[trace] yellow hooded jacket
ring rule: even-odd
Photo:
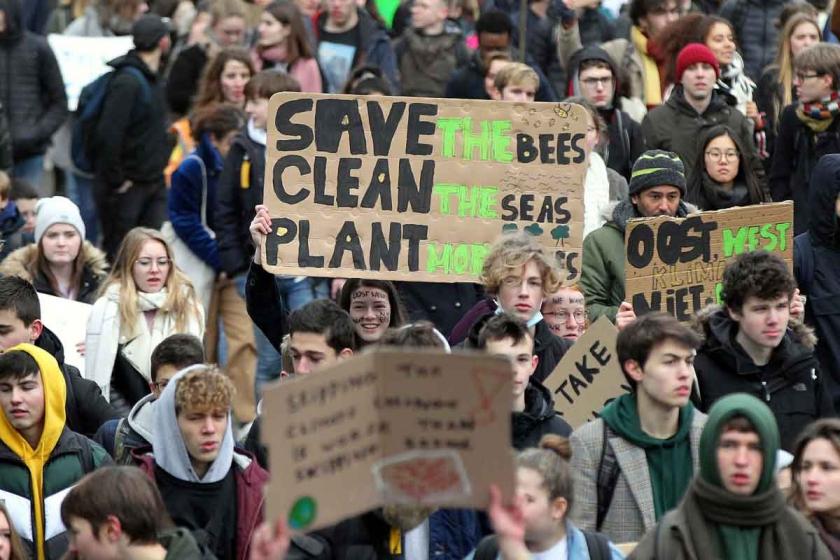
[[[31,501],[34,521],[34,541],[38,560],[46,558],[45,548],[44,485],[44,468],[52,453],[65,427],[65,412],[66,386],[57,362],[51,354],[31,344],[21,344],[8,349],[7,352],[17,350],[29,353],[39,366],[44,393],[44,428],[38,444],[34,450],[23,436],[11,425],[4,414],[0,414],[0,440],[16,455],[23,461],[29,471],[32,491]],[[0,479],[0,489],[5,485]]]

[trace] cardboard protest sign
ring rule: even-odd
[[[77,107],[79,96],[83,87],[113,68],[107,66],[108,61],[123,55],[133,48],[133,40],[131,36],[111,37],[80,37],[55,34],[49,34],[48,39],[49,45],[54,52],[62,74],[68,99],[68,106],[71,111],[75,111]]]
[[[579,277],[583,226],[583,182],[587,167],[585,148],[586,117],[583,107],[561,103],[518,103],[438,99],[279,93],[270,99],[264,199],[272,219],[272,231],[261,249],[263,267],[274,274],[443,282],[477,282],[489,244],[504,231],[523,230],[535,236],[556,260],[567,283]]]
[[[597,414],[608,402],[630,390],[621,369],[616,352],[617,329],[605,315],[592,324],[566,353],[554,370],[543,383],[553,394],[556,408],[574,429],[595,418]]]
[[[283,515],[293,529],[309,531],[329,526],[349,517],[383,505],[399,503],[484,508],[489,504],[489,484],[497,484],[510,497],[514,481],[513,456],[510,450],[512,391],[512,372],[509,362],[493,356],[383,350],[350,359],[326,370],[273,385],[263,393],[263,442],[268,446],[272,475],[267,498],[267,514],[272,521]]]
[[[637,316],[652,311],[666,311],[681,321],[688,321],[695,312],[710,304],[719,302],[722,275],[728,260],[744,252],[760,249],[779,253],[792,269],[793,225],[793,202],[784,202],[698,213],[682,219],[662,217],[629,220],[626,227],[625,290],[627,300],[632,304]]]
[[[77,350],[77,344],[85,341],[88,320],[92,306],[88,304],[54,296],[38,293],[41,310],[41,319],[44,325],[56,334],[61,342],[64,349],[65,362],[80,369],[80,375],[85,376],[85,359]]]

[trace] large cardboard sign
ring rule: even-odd
[[[263,439],[269,450],[272,476],[268,492],[267,514],[272,521],[283,515],[293,529],[309,531],[329,526],[349,517],[388,504],[442,505],[483,509],[489,502],[489,484],[497,484],[510,497],[514,478],[510,424],[513,376],[509,362],[493,356],[383,350],[350,359],[322,372],[276,384],[265,391],[263,401]]]
[[[114,37],[80,37],[55,34],[49,34],[48,39],[49,45],[55,54],[62,74],[68,99],[68,106],[71,111],[76,111],[79,96],[83,87],[111,69],[106,63],[111,60],[127,53],[133,46],[133,40],[131,36]]]
[[[38,293],[41,309],[41,319],[44,325],[57,335],[62,344],[66,363],[78,368],[81,375],[85,377],[85,357],[78,351],[77,344],[85,342],[88,319],[93,305],[45,294]]]
[[[574,429],[595,418],[605,405],[615,398],[630,390],[621,369],[616,352],[617,329],[605,315],[592,324],[566,353],[554,370],[543,383],[553,394],[556,408]]]
[[[489,244],[503,232],[522,230],[536,237],[555,258],[568,283],[579,277],[583,226],[583,182],[587,166],[584,144],[586,116],[583,107],[560,103],[517,103],[437,99],[280,93],[270,99],[264,200],[272,218],[272,231],[261,250],[263,266],[274,274],[443,282],[477,282]]]
[[[629,220],[626,229],[625,290],[627,300],[632,304],[637,315],[653,311],[666,311],[681,321],[688,321],[695,312],[709,304],[719,302],[723,271],[728,261],[743,252],[761,249],[779,253],[792,269],[793,217],[793,202],[784,202],[700,213],[681,219],[663,217]]]

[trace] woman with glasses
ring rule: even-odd
[[[104,253],[85,240],[85,226],[78,207],[70,200],[64,197],[57,196],[40,200],[36,207],[35,243],[27,245],[10,253],[0,264],[0,274],[22,277],[32,283],[38,292],[85,303],[93,303],[100,285],[107,274],[108,263]]]
[[[257,71],[270,69],[285,72],[297,80],[303,92],[319,93],[324,92],[320,68],[313,54],[301,14],[293,2],[275,1],[267,6],[260,17],[257,44],[252,54]]]
[[[808,517],[817,530],[823,542],[829,550],[834,560],[840,560],[840,420],[832,418],[818,420],[805,428],[801,434],[796,445],[792,468],[793,491],[790,499],[793,505]]]
[[[202,339],[204,331],[204,312],[188,279],[172,262],[172,251],[159,231],[139,227],[131,230],[122,241],[111,273],[103,284],[88,321],[86,343],[86,370],[90,378],[97,382],[106,397],[118,411],[125,415],[137,401],[149,393],[151,352],[162,340],[175,333],[190,334]]]
[[[700,150],[689,178],[686,200],[696,205],[702,210],[718,210],[738,206],[745,206],[770,201],[761,186],[754,170],[743,157],[744,150],[737,135],[727,126],[719,125],[707,129],[698,140]]]

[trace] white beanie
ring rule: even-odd
[[[34,234],[35,242],[38,243],[48,228],[55,224],[67,224],[73,226],[79,233],[80,237],[84,240],[86,232],[84,223],[81,217],[79,209],[70,199],[60,196],[53,196],[55,197],[44,198],[39,201],[36,206],[36,224]]]

